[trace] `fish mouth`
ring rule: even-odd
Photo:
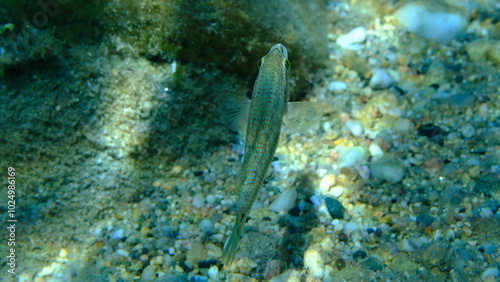
[[[285,46],[279,43],[271,47],[270,51],[268,52],[270,53],[274,50],[276,49],[280,51],[286,60],[287,58],[288,60],[288,52]]]

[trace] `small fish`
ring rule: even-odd
[[[230,96],[226,102],[226,117],[229,127],[245,134],[245,150],[242,164],[236,180],[236,187],[239,192],[236,203],[237,211],[236,220],[231,234],[225,243],[222,260],[227,267],[231,264],[238,248],[244,225],[276,151],[283,122],[302,131],[321,119],[319,104],[294,102],[289,104],[288,72],[290,67],[287,49],[281,44],[276,44],[270,50],[260,61],[259,73],[254,85],[251,102],[243,97]]]

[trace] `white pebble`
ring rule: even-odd
[[[205,233],[209,231],[213,228],[213,223],[208,219],[202,219],[198,224],[198,226],[203,233]]]
[[[428,39],[432,39],[440,43],[444,43],[454,38],[461,33],[464,32],[468,21],[465,15],[459,12],[455,11],[449,7],[437,7],[440,8],[445,8],[437,10],[435,6],[427,4],[433,2],[415,1],[405,5],[396,11],[394,15],[398,22],[408,30]]]
[[[496,277],[500,276],[500,270],[497,268],[490,267],[485,270],[481,276],[481,279],[484,280],[488,277],[491,276],[496,278]]]
[[[270,210],[278,213],[282,211],[288,212],[287,211],[294,207],[296,199],[297,199],[297,192],[295,188],[289,188],[281,193],[269,206]]]
[[[362,46],[358,43],[363,43],[366,39],[367,33],[365,28],[363,27],[357,27],[349,32],[349,33],[339,36],[336,41],[337,44],[346,49],[353,50],[360,50]]]
[[[124,257],[128,257],[129,256],[129,252],[125,251],[127,250],[120,249],[116,251],[117,254]]]
[[[369,146],[369,151],[370,153],[374,159],[377,159],[383,156],[384,154],[383,150],[377,144],[373,143]]]
[[[359,121],[348,120],[345,124],[348,129],[351,133],[353,135],[357,137],[359,137],[363,135],[363,127]]]
[[[475,134],[475,129],[472,125],[468,124],[466,124],[461,127],[461,132],[465,139],[466,137],[467,139],[473,137]]]
[[[325,267],[324,262],[319,251],[315,249],[310,248],[309,247],[304,254],[304,268],[308,270],[309,274],[313,277],[318,279],[322,279],[324,275],[324,269]]]
[[[352,167],[360,163],[364,160],[365,155],[365,151],[363,147],[358,146],[350,147],[347,148],[342,146],[337,146],[336,149],[338,153],[338,159],[339,167]]]
[[[328,87],[329,92],[330,91],[332,91],[336,93],[339,93],[347,89],[347,84],[343,82],[339,81],[331,81]]]
[[[124,232],[123,228],[115,231],[111,234],[110,239],[119,239],[123,238]]]
[[[215,281],[219,281],[219,270],[217,266],[214,265],[210,267],[207,273],[208,277],[213,280]]]
[[[320,182],[319,187],[321,193],[325,193],[335,184],[336,180],[336,176],[333,174],[327,174],[322,178]]]
[[[344,190],[344,188],[340,186],[337,186],[330,189],[329,194],[333,196],[334,197],[338,198],[339,197],[343,194]]]
[[[193,198],[192,200],[192,204],[194,208],[199,209],[203,206],[205,201],[204,197],[200,194],[196,194]]]
[[[369,86],[374,89],[384,89],[389,87],[393,84],[394,80],[388,73],[385,69],[380,68],[376,68],[378,69],[375,69],[373,74],[369,82]]]

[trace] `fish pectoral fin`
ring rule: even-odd
[[[248,117],[250,108],[250,100],[246,98],[241,96],[231,95],[227,95],[221,105],[220,110],[224,123],[231,129],[238,132],[244,136],[246,133],[246,129],[248,121]]]
[[[284,121],[285,132],[290,133],[305,133],[309,130],[316,129],[320,122],[323,114],[323,110],[319,102],[289,102],[287,106],[287,110]]]

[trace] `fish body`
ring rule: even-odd
[[[275,44],[261,60],[259,71],[254,87],[246,121],[246,132],[245,151],[242,164],[236,180],[236,186],[239,193],[236,203],[237,209],[236,220],[232,232],[225,245],[222,260],[225,265],[230,265],[238,248],[244,225],[257,194],[262,184],[277,148],[284,116],[286,112],[289,97],[288,86],[288,74],[289,66],[287,49],[281,44]]]

